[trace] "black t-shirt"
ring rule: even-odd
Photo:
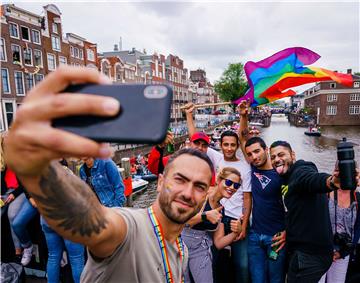
[[[307,253],[316,254],[324,254],[332,253],[333,247],[333,235],[331,230],[331,226],[328,205],[328,199],[326,194],[329,190],[326,185],[326,179],[331,175],[323,173],[319,173],[315,164],[311,162],[307,162],[303,160],[297,160],[284,177],[284,184],[282,187],[282,192],[285,208],[287,210],[286,217],[286,231],[287,243],[290,250],[296,249]]]

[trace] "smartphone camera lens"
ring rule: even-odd
[[[160,86],[147,86],[144,90],[144,95],[146,98],[153,99],[157,99],[164,98],[167,94],[167,88],[164,86],[158,85]]]

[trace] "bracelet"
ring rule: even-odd
[[[203,222],[207,220],[206,213],[207,212],[202,212],[201,217],[201,219]]]

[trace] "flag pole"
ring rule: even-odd
[[[233,103],[231,102],[219,102],[217,103],[211,103],[199,104],[195,104],[194,107],[197,108],[202,108],[212,106],[229,105]],[[186,105],[184,105],[179,108],[182,110],[183,110],[187,108]]]

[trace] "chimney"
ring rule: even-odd
[[[347,74],[352,74],[352,69],[347,69]]]
[[[114,44],[114,51],[120,51],[118,49],[118,45],[116,44]]]

